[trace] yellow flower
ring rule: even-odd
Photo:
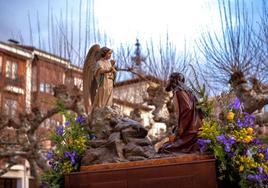
[[[249,127],[247,129],[247,134],[251,135],[253,132],[253,128]]]
[[[261,166],[263,167],[264,171],[264,173],[268,173],[268,166],[266,164],[262,163]]]
[[[248,142],[252,141],[253,137],[252,139],[252,136],[247,136],[242,140],[246,143],[250,143]]]
[[[258,156],[261,160],[262,159],[264,158],[264,155],[261,153],[259,153]]]
[[[258,163],[254,162],[255,161],[250,161],[250,167],[253,168],[257,168],[258,167]]]
[[[72,145],[73,144],[73,140],[74,139],[71,138],[67,139],[67,143],[68,145]]]
[[[235,114],[233,112],[229,111],[227,114],[227,120],[232,121],[234,118]]]
[[[244,170],[244,166],[241,165],[239,168],[239,172],[243,172]]]

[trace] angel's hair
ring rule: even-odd
[[[109,49],[111,48],[106,47],[102,47],[100,50],[100,52],[99,52],[101,57],[105,57],[108,52],[113,50]]]

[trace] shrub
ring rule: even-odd
[[[214,118],[207,118],[204,120],[202,128],[200,129],[198,143],[199,143],[201,152],[212,152],[217,160],[217,170],[219,180],[223,184],[227,183],[229,188],[231,186],[235,187],[239,186],[243,188],[259,188],[268,187],[268,148],[257,139],[254,127],[255,117],[254,115],[243,112],[243,108],[239,100],[236,98],[233,103],[224,110],[227,111],[225,119],[221,121]]]
[[[43,174],[42,178],[43,182],[51,187],[55,188],[64,187],[64,175],[74,171],[78,171],[79,170],[81,158],[85,152],[87,148],[86,144],[87,140],[92,138],[94,136],[85,125],[85,119],[81,115],[77,115],[73,113],[67,111],[61,108],[61,112],[64,116],[66,121],[64,126],[62,125],[55,128],[51,133],[51,139],[54,146],[52,149],[47,152],[47,159],[50,166],[49,170]]]

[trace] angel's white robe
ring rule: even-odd
[[[95,98],[93,104],[93,108],[98,107],[112,106],[113,92],[113,83],[114,75],[112,72],[100,74],[100,70],[110,70],[112,66],[109,60],[98,60],[97,63],[95,74],[96,79],[98,84],[98,86]]]

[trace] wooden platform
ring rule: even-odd
[[[176,157],[165,158],[133,162],[104,164],[86,166],[82,166],[80,172],[72,173],[65,176],[65,187],[68,188],[151,188],[204,188],[216,188],[216,174],[215,159],[211,155],[183,154]]]

